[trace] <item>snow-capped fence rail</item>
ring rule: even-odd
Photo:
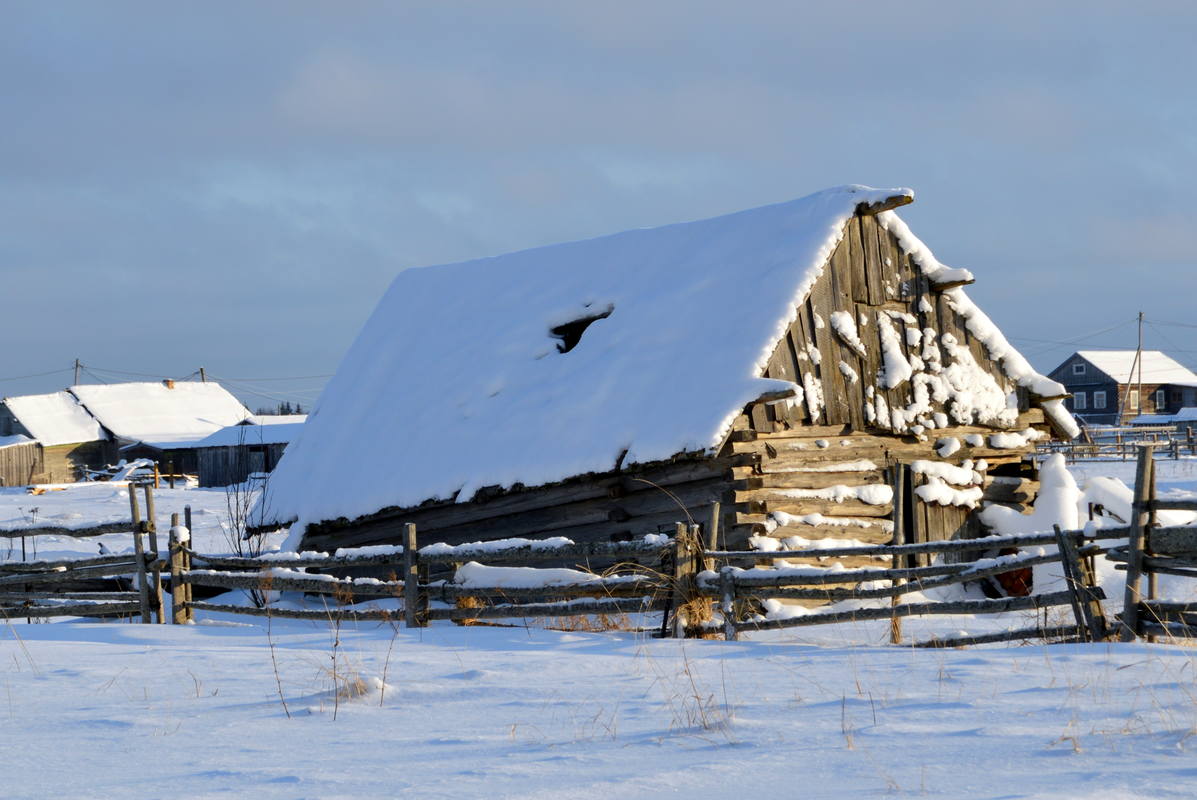
[[[453,546],[438,544],[419,547],[415,525],[405,526],[405,545],[355,548],[333,552],[275,553],[254,557],[209,555],[190,550],[183,530],[172,526],[171,579],[175,623],[192,621],[195,611],[317,619],[399,620],[399,613],[388,609],[349,607],[358,601],[391,598],[403,600],[402,618],[408,627],[422,627],[434,620],[468,621],[486,619],[588,616],[663,611],[678,607],[675,577],[640,562],[687,564],[685,553],[695,552],[696,531],[680,525],[680,537],[651,535],[635,541],[577,543],[559,537],[543,540],[512,539]],[[324,598],[321,609],[243,606],[194,600],[190,588],[199,585],[213,588],[253,590],[270,600],[275,592],[299,592]],[[549,561],[587,564],[593,559],[616,562],[616,567],[602,575],[571,569],[541,569],[525,566],[492,566],[496,563],[521,564]],[[359,577],[305,571],[313,569],[342,572],[363,568],[389,577]],[[429,572],[437,568],[453,569],[451,579],[429,580]]]

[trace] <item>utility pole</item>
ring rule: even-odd
[[[1138,314],[1138,343],[1135,355],[1126,378],[1126,389],[1115,424],[1122,425],[1123,419],[1129,408],[1129,401],[1131,392],[1130,385],[1136,381],[1136,367],[1138,371],[1137,390],[1139,401],[1137,410],[1141,415],[1143,406],[1142,389],[1142,342],[1143,332],[1142,328],[1143,318],[1143,313],[1141,310]],[[1121,376],[1115,376],[1116,380]]]
[[[1138,312],[1138,342],[1136,354],[1136,359],[1138,366],[1138,372],[1137,389],[1139,400],[1139,409],[1141,415],[1145,406],[1142,390],[1142,359],[1143,337],[1143,311]]]
[[[206,377],[205,368],[201,366],[199,369],[199,375],[202,382],[206,382]]]
[[[80,362],[77,357],[74,362],[74,378],[73,385],[78,385],[79,381],[79,375],[81,366]]]

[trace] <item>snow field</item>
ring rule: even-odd
[[[780,636],[739,643],[656,640],[625,634],[563,633],[521,628],[434,628],[396,633],[386,626],[341,629],[335,685],[328,627],[274,621],[268,635],[265,625],[148,626],[109,624],[9,625],[0,632],[7,797],[219,796],[290,797],[422,796],[455,798],[724,797],[731,787],[742,796],[791,797],[800,781],[803,797],[880,796],[967,797],[1192,797],[1191,755],[1197,712],[1192,686],[1194,651],[1160,645],[1088,645],[935,651],[871,647],[842,648]]]

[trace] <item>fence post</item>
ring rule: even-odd
[[[183,550],[183,568],[185,572],[189,572],[192,568],[192,558],[190,548],[191,539],[190,532],[192,529],[192,510],[189,504],[184,507],[184,526],[188,531],[188,547]],[[193,601],[193,587],[189,582],[184,585],[185,592],[184,598],[187,605],[187,621],[190,622],[194,621],[194,611],[189,604]]]
[[[1133,641],[1138,634],[1140,590],[1145,543],[1152,515],[1149,505],[1149,499],[1153,493],[1154,479],[1154,464],[1152,447],[1140,444],[1137,464],[1131,518],[1129,527],[1126,583],[1120,640],[1124,642]]]
[[[735,641],[739,638],[736,626],[735,601],[735,588],[734,567],[727,565],[720,570],[721,607],[723,619],[724,637],[726,641]]]
[[[189,541],[189,533],[184,533],[185,529],[180,527],[179,513],[173,513],[171,517],[171,527],[169,533],[169,548],[172,606],[172,624],[185,624],[188,620],[190,610],[187,604],[186,589],[184,582],[184,548]]]
[[[684,523],[679,522],[676,527],[675,542],[673,608],[674,617],[673,624],[673,638],[684,638],[686,634],[686,626],[688,622],[689,602],[693,599],[694,577],[697,572],[697,559],[693,531]]]
[[[404,610],[406,627],[425,627],[427,623],[426,615],[422,613],[427,604],[427,598],[420,589],[421,575],[425,570],[419,563],[416,524],[408,523],[405,526],[404,551]]]
[[[131,481],[128,486],[136,563],[141,620],[144,625],[151,622],[144,548],[142,540],[142,525],[137,495],[137,486]]]
[[[156,525],[156,512],[153,489],[147,484],[144,489],[146,504],[146,530],[148,534],[149,548],[153,555],[153,563],[150,575],[151,597],[158,624],[164,623],[164,601]]]
[[[893,495],[893,531],[892,544],[901,545],[905,543],[905,504],[904,489],[906,481],[907,466],[902,463],[895,464]],[[900,644],[902,640],[902,619],[895,614],[890,619],[890,638],[891,644]],[[899,555],[893,555],[891,565],[893,569],[900,569],[903,565],[904,558]],[[899,604],[900,596],[896,594],[891,600],[891,609]],[[905,583],[904,579],[895,579],[892,584],[896,587]]]

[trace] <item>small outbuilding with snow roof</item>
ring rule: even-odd
[[[115,457],[115,448],[110,437],[69,391],[61,391],[47,394],[6,397],[0,400],[0,445],[4,450],[0,455],[0,483],[11,486],[35,483],[69,482],[77,480],[85,470],[102,467]]]
[[[973,275],[941,264],[893,210],[912,201],[911,191],[847,186],[737,214],[400,273],[361,332],[269,482],[270,512],[277,523],[292,525],[292,543],[309,550],[399,542],[404,523],[416,523],[422,540],[454,542],[550,534],[580,541],[610,540],[668,529],[687,518],[717,529],[719,545],[798,548],[822,537],[884,543],[892,537],[895,490],[906,498],[903,527],[919,540],[971,535],[977,523],[972,511],[984,502],[1026,503],[1038,486],[1031,456],[1035,439],[1076,435],[1061,384],[1036,373],[964,291]]]

